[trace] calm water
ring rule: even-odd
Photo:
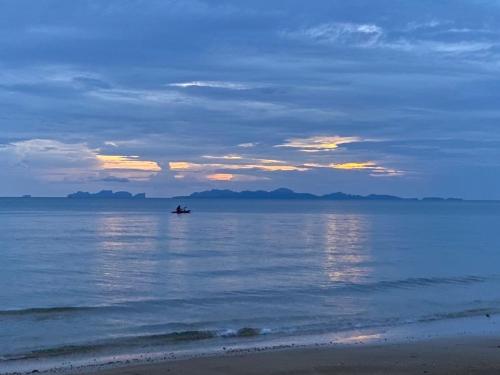
[[[0,199],[0,365],[21,359],[112,351],[129,353],[160,348],[166,350],[232,343],[242,340],[268,340],[272,338],[380,327],[391,327],[500,312],[500,251],[499,244],[500,204],[484,202],[446,202],[442,203],[386,202],[232,201],[189,201],[193,214],[179,216],[168,213],[178,203],[170,200],[121,201],[47,199]]]

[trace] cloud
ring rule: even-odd
[[[351,162],[332,164],[331,167],[335,169],[350,170],[367,170],[371,172],[370,175],[373,176],[401,176],[405,172],[394,169],[388,168],[378,165],[375,162],[369,161],[367,162]]]
[[[211,174],[206,176],[207,179],[213,181],[229,181],[233,180],[235,175],[234,174],[224,173],[219,173],[215,174]]]
[[[449,21],[430,20],[425,22],[409,22],[404,29],[395,28],[387,29],[372,23],[361,24],[353,23],[325,23],[292,31],[285,31],[280,34],[289,38],[296,39],[311,43],[353,47],[357,48],[398,50],[406,52],[423,53],[460,54],[475,53],[491,50],[499,45],[497,36],[493,34],[489,39],[475,38],[479,34],[490,31],[486,29],[454,28],[448,26],[453,23]],[[452,38],[451,35],[469,33],[472,31],[476,32],[465,39],[457,39],[456,35]]]
[[[12,152],[19,163],[25,166],[29,166],[51,164],[55,166],[66,165],[71,165],[75,167],[95,164],[95,150],[91,149],[84,143],[74,143],[70,144],[48,139],[33,139],[29,140],[15,142],[2,146],[3,151]]]
[[[135,104],[153,104],[157,105],[166,104],[189,105],[194,103],[189,96],[183,95],[174,91],[162,90],[144,90],[128,89],[112,88],[110,89],[98,89],[90,91],[86,94],[95,98],[107,101],[111,101]]]
[[[383,167],[375,162],[371,161],[367,161],[363,162],[355,162],[333,163],[323,164],[313,163],[309,163],[303,164],[307,167],[316,168],[326,168],[342,170],[351,171],[366,171],[370,172],[370,176],[376,177],[387,176],[401,176],[405,174],[404,172],[396,169]]]
[[[288,139],[282,144],[274,146],[276,147],[280,147],[297,148],[304,152],[315,152],[335,150],[341,145],[356,142],[360,142],[363,140],[359,137],[323,136],[313,136],[315,137],[301,138],[296,138]]]
[[[84,86],[103,88],[107,87],[108,85],[99,74],[90,71],[84,70],[65,64],[42,64],[37,66],[27,67],[23,66],[19,67],[15,67],[9,66],[0,68],[0,80],[3,85],[9,86],[24,85],[22,86],[49,85],[66,86],[70,88],[74,88]]]
[[[235,90],[246,90],[252,88],[252,86],[247,84],[237,83],[233,82],[217,81],[191,81],[189,82],[171,83],[167,85],[173,87],[188,88],[199,87],[214,88],[226,89]]]
[[[202,158],[208,159],[212,159],[229,160],[239,160],[243,159],[243,157],[239,155],[235,154],[229,154],[227,155],[218,156],[206,155],[202,156]]]
[[[104,145],[109,146],[116,148],[118,147],[118,144],[116,142],[110,141],[106,141],[105,140]]]
[[[106,155],[100,154],[98,149],[91,148],[85,143],[65,143],[50,139],[32,139],[23,141],[14,142],[0,146],[0,155],[2,159],[8,160],[10,165],[22,167],[27,173],[43,181],[53,182],[72,181],[76,182],[95,181],[122,182],[140,180],[146,180],[162,170],[156,162],[141,160],[138,156]]]
[[[441,21],[436,19],[432,19],[432,20],[422,22],[412,21],[407,24],[405,28],[405,31],[414,31],[424,29],[434,29],[440,26],[451,23],[448,21]]]
[[[73,180],[81,180],[94,177],[98,168],[98,163],[96,159],[96,151],[89,148],[86,144],[80,143],[68,144],[53,140],[45,139],[34,139],[15,142],[1,146],[0,151],[1,159],[8,161],[11,166],[21,167],[24,173],[39,179],[51,182]]]
[[[169,166],[170,170],[177,171],[187,171],[200,170],[199,164],[182,161],[172,161],[174,162],[169,162]]]
[[[350,170],[371,169],[375,168],[376,164],[373,162],[368,161],[370,162],[352,162],[333,164],[331,166],[332,168]]]
[[[110,175],[103,178],[99,179],[99,181],[106,182],[127,183],[131,182],[130,181],[130,179],[123,177],[119,177]]]
[[[227,160],[251,162],[256,162],[264,164],[285,164],[287,163],[281,160],[272,159],[268,159],[249,157],[245,157],[241,155],[235,154],[230,154],[226,155],[216,156],[210,155],[206,155],[200,156],[205,159],[220,160]]]
[[[211,181],[222,182],[251,182],[255,181],[268,180],[269,178],[261,176],[255,176],[242,174],[224,173],[218,173],[214,174],[210,174],[205,176],[201,176]]]
[[[131,104],[152,107],[159,109],[181,110],[185,113],[222,113],[247,120],[252,119],[262,120],[264,118],[283,118],[306,119],[310,121],[322,121],[335,119],[345,115],[341,112],[330,108],[318,108],[280,102],[268,101],[265,97],[257,100],[253,97],[246,97],[236,98],[232,96],[228,97],[210,96],[200,96],[192,95],[187,92],[169,89],[155,89],[147,90],[123,88],[97,89],[84,92],[88,97],[108,102],[114,102],[118,104]]]
[[[285,164],[263,163],[248,164],[212,163],[197,163],[182,161],[173,161],[168,163],[171,171],[187,171],[191,172],[225,170],[258,170],[268,172],[276,172],[305,171],[309,168],[302,166],[291,165]]]
[[[381,38],[383,34],[383,29],[379,26],[372,24],[340,23],[334,22],[332,23],[325,23],[315,26],[294,31],[286,31],[282,32],[282,35],[293,38],[312,41],[318,43],[342,44],[349,45],[365,46],[366,47],[375,45]]]
[[[123,170],[136,171],[155,172],[159,172],[162,170],[158,163],[154,161],[148,161],[140,160],[139,156],[110,155],[103,155],[99,154],[95,156],[100,163],[101,163],[101,167],[106,170]]]
[[[105,147],[106,146],[115,147],[115,148],[119,146],[118,145],[116,142],[109,141],[108,141],[104,142]]]
[[[405,174],[403,171],[382,166],[372,161],[364,162],[325,163],[317,163],[307,162],[295,165],[291,164],[278,165],[258,164],[235,164],[213,163],[171,162],[169,164],[170,170],[176,172],[182,172],[181,174],[177,174],[175,178],[184,178],[189,174],[200,175],[214,181],[228,181],[241,180],[241,176],[226,172],[227,171],[252,170],[264,172],[305,172],[317,169],[332,169],[348,171],[368,171],[369,175],[374,177],[389,176],[401,176]],[[257,180],[258,176],[252,176]]]
[[[249,142],[245,143],[241,143],[237,145],[238,147],[245,148],[250,148],[254,147],[258,145],[258,143],[252,142]]]
[[[491,50],[493,48],[498,44],[494,42],[468,41],[463,41],[449,42],[429,40],[415,40],[401,39],[396,41],[383,44],[384,47],[392,49],[410,52],[427,53],[433,52],[447,54],[458,54],[471,53]]]

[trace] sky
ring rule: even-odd
[[[0,196],[62,196],[75,191],[126,190],[159,198],[210,189],[254,190],[286,187],[303,192],[387,193],[410,197],[453,196],[474,199],[500,199],[500,0],[316,0],[312,1],[234,0],[0,0]]]

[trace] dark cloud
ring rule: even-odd
[[[102,182],[121,183],[129,183],[130,181],[130,179],[124,177],[109,176],[96,180]]]

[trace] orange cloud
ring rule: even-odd
[[[253,169],[253,168],[271,172],[278,171],[306,171],[310,169],[304,166],[284,165],[249,165],[246,167]]]
[[[193,163],[181,161],[179,162],[169,162],[169,168],[170,170],[179,171],[188,171],[197,170],[200,165],[200,164]]]
[[[375,162],[371,161],[367,161],[363,162],[356,162],[334,163],[325,164],[313,163],[308,163],[304,164],[305,167],[314,168],[327,168],[343,170],[364,170],[369,171],[371,176],[377,177],[386,176],[400,176],[405,174],[404,172],[396,169],[387,168],[379,165]]]
[[[233,174],[225,173],[216,173],[218,174],[213,174],[205,176],[208,177],[206,178],[212,181],[230,181],[234,179],[234,175]]]
[[[270,165],[262,163],[263,164],[234,164],[212,163],[195,163],[180,161],[178,162],[169,162],[169,168],[174,171],[207,171],[220,169],[231,170],[244,170],[255,169],[269,172],[282,171],[307,171],[309,168],[302,166],[275,164]],[[278,162],[273,160],[273,163]]]
[[[388,168],[378,165],[374,162],[369,161],[367,162],[353,162],[334,164],[331,166],[336,169],[353,170],[368,170],[371,172],[370,175],[375,177],[388,176],[400,176],[404,174],[404,172],[399,170]]]
[[[361,138],[357,137],[326,136],[314,136],[316,137],[301,138],[297,138],[287,139],[285,143],[274,147],[282,147],[297,148],[304,152],[312,152],[327,151],[332,150],[338,148],[339,145],[361,141]]]
[[[140,160],[138,156],[109,155],[97,155],[96,157],[100,164],[101,168],[108,170],[130,170],[150,172],[159,172],[162,170],[158,163],[154,161],[150,161]]]
[[[372,170],[376,168],[380,168],[373,162],[369,161],[367,162],[349,162],[345,163],[333,164],[331,166],[336,169],[353,170],[360,170],[367,169]]]
[[[229,159],[229,163],[196,163],[184,161],[176,161],[168,163],[170,170],[176,172],[182,172],[190,174],[200,174],[200,178],[207,178],[213,181],[242,181],[243,178],[251,179],[262,178],[261,177],[242,175],[236,172],[235,174],[227,172],[246,170],[257,170],[265,172],[303,172],[315,169],[326,168],[331,169],[359,171],[365,171],[369,172],[371,176],[377,177],[386,176],[399,176],[405,173],[399,170],[384,167],[379,165],[373,161],[334,163],[314,163],[292,164],[283,161],[270,159],[230,158],[220,157],[223,159]],[[242,161],[248,161],[248,163],[242,163]]]

